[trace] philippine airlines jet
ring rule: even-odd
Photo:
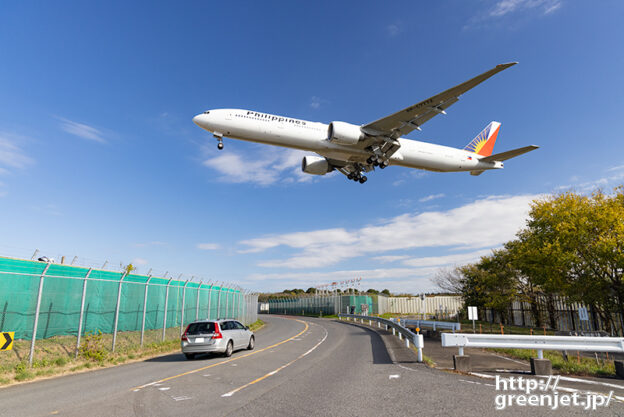
[[[223,137],[298,149],[313,152],[320,156],[305,156],[302,161],[302,171],[309,174],[322,175],[337,170],[352,180],[364,183],[368,179],[364,174],[378,167],[382,169],[392,165],[442,172],[453,172],[466,171],[478,176],[486,170],[503,168],[503,161],[539,148],[533,145],[496,154],[492,154],[501,123],[493,121],[463,149],[459,149],[402,138],[413,130],[421,130],[420,126],[438,114],[446,114],[445,110],[457,101],[461,95],[497,73],[516,64],[515,62],[500,65],[465,82],[398,112],[367,124],[359,125],[338,121],[325,124],[247,110],[233,109],[219,109],[207,111],[194,117],[194,123],[213,134],[218,141],[218,149],[223,149]]]

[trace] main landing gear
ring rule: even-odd
[[[367,177],[358,172],[358,173],[352,172],[354,173],[349,173],[347,176],[347,178],[356,182],[358,182],[362,184],[366,182],[367,181]]]
[[[375,155],[373,155],[367,159],[367,163],[372,165],[376,167],[380,167],[382,169],[386,168],[389,164],[389,161],[381,156]]]

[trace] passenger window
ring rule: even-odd
[[[237,328],[240,329],[244,330],[246,328],[239,322],[234,322]]]

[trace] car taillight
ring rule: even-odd
[[[190,326],[190,324],[189,324],[181,337],[181,341],[188,341],[187,333]]]
[[[212,337],[212,339],[222,339],[223,337],[219,327],[218,323],[215,323],[215,329],[214,333]]]

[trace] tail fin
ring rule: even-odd
[[[464,149],[478,154],[486,157],[491,155],[492,153],[501,124],[498,122],[492,121],[489,125],[474,138]]]

